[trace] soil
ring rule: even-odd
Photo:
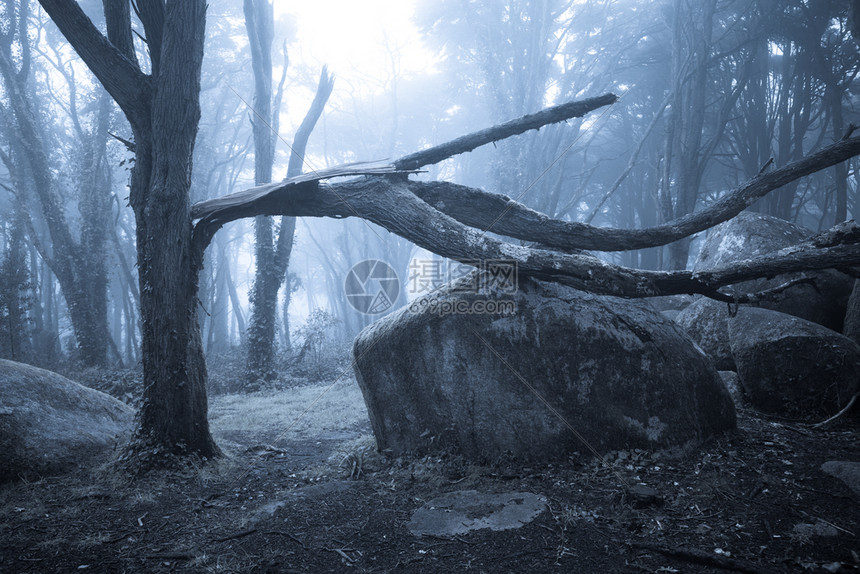
[[[212,400],[214,433],[229,456],[181,471],[154,473],[132,481],[116,468],[115,453],[104,453],[101,460],[65,474],[0,486],[0,572],[493,572],[851,572],[860,570],[860,496],[819,468],[827,460],[860,460],[856,419],[841,420],[824,430],[770,419],[742,409],[737,432],[711,442],[683,459],[666,460],[643,451],[612,452],[602,461],[580,454],[558,464],[525,466],[506,459],[477,466],[451,453],[415,459],[389,459],[376,452],[365,413],[339,414],[294,432],[295,420],[273,436],[274,425],[243,410],[242,397]],[[547,508],[532,521],[509,531],[478,530],[455,536],[414,536],[407,527],[413,513],[436,495],[467,490],[489,493],[530,492],[546,498]],[[253,410],[301,393],[283,391],[253,395],[245,406]],[[332,386],[308,386],[302,396],[323,396]],[[354,397],[352,387],[335,395]]]

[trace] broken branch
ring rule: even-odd
[[[471,151],[481,146],[551,124],[582,116],[596,109],[615,103],[619,97],[615,95],[610,93],[584,100],[570,102],[542,110],[502,124],[452,140],[443,144],[402,157],[394,162],[394,166],[400,170],[412,171],[425,166],[438,163],[453,156]]]

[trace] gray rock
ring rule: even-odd
[[[860,280],[855,280],[853,288],[847,306],[844,320],[843,333],[844,334],[859,344],[860,344]]]
[[[821,465],[821,470],[827,474],[832,476],[840,480],[844,483],[856,494],[860,497],[860,462],[850,461],[828,461]]]
[[[770,310],[742,307],[736,316],[729,320],[729,338],[744,395],[751,405],[764,412],[800,419],[817,420],[835,414],[846,404],[857,390],[860,373],[860,347],[847,337],[804,319]]]
[[[819,520],[814,523],[799,523],[794,526],[793,530],[794,534],[806,537],[814,536],[825,537],[831,537],[838,536],[839,532],[835,527],[823,521]]]
[[[646,301],[659,311],[680,311],[684,309],[692,303],[698,298],[697,296],[687,295],[679,294],[681,295],[675,295],[651,297],[644,298],[643,301]]]
[[[112,397],[69,380],[55,373],[15,362],[0,360],[0,470],[0,480],[49,472],[60,472],[85,461],[89,455],[111,448],[133,429],[134,410]]]
[[[811,230],[776,217],[745,211],[734,218],[709,230],[694,266],[695,271],[727,266],[738,261],[764,255],[802,242],[814,234]]]
[[[699,271],[728,265],[747,259],[775,252],[802,242],[814,234],[810,230],[781,219],[756,213],[743,212],[734,218],[710,230],[693,269]],[[812,282],[797,284],[774,296],[773,300],[762,302],[760,306],[807,319],[841,332],[849,295],[853,286],[853,278],[831,269],[813,272],[780,275],[770,279],[762,279],[740,283],[733,287],[742,293],[753,293],[775,288],[795,279],[804,278]]]
[[[703,297],[694,302],[679,313],[675,320],[678,324],[702,349],[713,360],[715,367],[719,370],[736,370],[735,362],[731,352],[728,335],[728,311],[727,304]]]
[[[660,311],[661,314],[668,319],[675,321],[680,312],[680,311],[672,309],[667,309],[669,310],[664,310]]]
[[[408,526],[413,535],[420,536],[427,535],[444,537],[464,534],[470,531],[488,528],[494,531],[499,531],[519,528],[530,522],[546,508],[546,498],[527,492],[518,492],[498,494],[486,494],[471,490],[448,493],[429,501],[414,512]]]
[[[718,371],[729,393],[733,400],[736,407],[742,406],[745,402],[742,393],[742,391],[739,385],[739,378],[737,372],[733,371],[727,371]]]
[[[354,352],[357,379],[364,396],[379,449],[397,455],[451,447],[474,460],[491,460],[505,453],[531,460],[551,460],[587,450],[577,434],[600,452],[630,448],[683,450],[723,431],[735,428],[735,410],[728,392],[709,360],[677,326],[646,303],[617,298],[596,296],[553,283],[522,279],[518,291],[509,298],[516,306],[516,315],[466,314],[443,313],[445,306],[499,303],[506,296],[500,293],[434,293],[368,327],[355,339]]]

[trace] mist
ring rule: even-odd
[[[584,477],[584,463],[620,492],[625,511],[611,503],[566,499],[544,531],[600,522],[583,505],[594,503],[602,515],[628,516],[631,507],[674,511],[712,502],[637,488],[693,488],[696,463],[678,463],[686,472],[673,486],[659,475],[664,455],[727,457],[735,464],[737,451],[774,465],[768,416],[805,424],[805,460],[817,473],[819,445],[808,434],[833,424],[849,425],[838,447],[848,453],[860,370],[858,208],[860,30],[856,2],[791,0],[410,0],[408,1],[269,3],[266,0],[96,2],[93,0],[9,0],[0,6],[0,365],[9,371],[7,398],[21,389],[54,389],[29,399],[0,398],[0,412],[61,397],[105,402],[85,419],[70,418],[66,439],[86,442],[34,463],[47,443],[30,443],[29,423],[9,423],[10,471],[0,481],[85,469],[104,464],[141,477],[176,461],[213,472],[220,486],[246,483],[248,472],[211,464],[267,464],[259,492],[373,479],[375,493],[397,493],[398,483],[414,489],[413,502],[463,482],[481,492],[504,490],[500,476],[520,478],[538,517],[567,472]],[[373,567],[347,544],[308,534],[317,547],[335,548],[340,565]],[[771,445],[723,444],[740,428]],[[464,533],[427,531],[411,521],[405,528],[449,543]],[[709,553],[726,541],[703,541],[711,567],[727,566]],[[231,530],[257,525],[235,508]],[[171,553],[214,569],[200,551]],[[856,532],[856,519],[840,514],[840,533]],[[850,562],[850,556],[816,556],[816,564]],[[535,558],[516,564],[540,570],[553,562]],[[409,499],[389,503],[420,516]],[[28,410],[19,420],[55,420]],[[555,565],[571,555],[560,540]],[[386,570],[402,564],[379,553]],[[231,563],[238,571],[263,562]]]

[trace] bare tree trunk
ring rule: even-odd
[[[834,166],[835,204],[835,224],[844,221],[848,218],[848,166],[847,161]],[[842,86],[829,84],[827,90],[827,96],[830,101],[831,113],[831,117],[834,139],[840,139],[844,134],[844,123],[842,109]]]
[[[137,7],[151,58],[151,73],[145,76],[138,64],[133,46],[128,2],[104,3],[108,37],[102,35],[73,0],[40,0],[44,9],[126,115],[134,133],[135,161],[131,179],[130,203],[135,213],[140,291],[144,393],[133,452],[147,454],[134,460],[143,466],[165,462],[164,455],[191,453],[208,458],[220,453],[209,431],[205,387],[207,376],[198,322],[198,274],[203,262],[202,249],[194,248],[189,195],[192,156],[200,113],[199,97],[205,26],[206,4],[204,0],[185,0],[177,2],[138,1]]]
[[[252,310],[248,340],[247,372],[251,380],[273,378],[275,374],[275,341],[278,292],[286,277],[292,250],[296,222],[294,217],[281,217],[277,241],[273,242],[274,233],[271,218],[257,217],[255,221],[256,263],[255,281],[251,298]],[[272,6],[261,0],[245,0],[246,25],[251,43],[255,77],[255,115],[259,121],[254,123],[255,146],[273,146],[272,126],[278,123],[272,115],[272,100],[271,29]],[[308,140],[324,108],[333,88],[333,78],[324,66],[314,100],[295,136],[286,176],[291,177],[301,174]],[[264,148],[266,155],[255,154],[255,175],[257,179],[269,177],[263,181],[257,181],[258,185],[271,181],[273,154]],[[285,298],[284,313],[288,313],[289,295]],[[267,165],[260,165],[260,161],[268,161]]]
[[[272,103],[272,67],[271,48],[273,37],[273,7],[267,0],[244,0],[245,21],[251,48],[254,83],[253,131],[255,152],[255,181],[257,185],[271,182],[274,156],[274,143]],[[275,256],[273,222],[271,217],[259,216],[255,218],[255,250],[256,270],[251,297],[251,315],[247,341],[247,369],[250,380],[274,377],[275,308],[277,299],[278,279],[273,269]]]
[[[715,0],[692,4],[677,0],[675,6],[673,38],[673,73],[676,91],[670,113],[675,117],[673,130],[667,145],[667,156],[671,154],[676,193],[673,209],[673,217],[679,217],[693,212],[697,201],[706,158],[702,157],[702,134],[705,122],[705,99],[712,22],[715,8]],[[675,270],[686,268],[690,244],[690,239],[686,237],[668,245],[669,258],[667,268]]]

